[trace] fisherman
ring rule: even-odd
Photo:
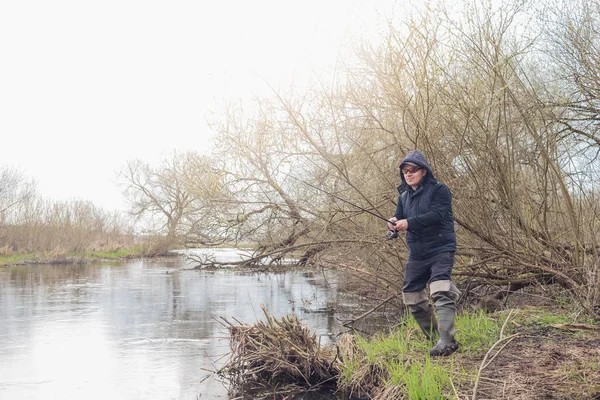
[[[399,194],[396,212],[388,226],[392,230],[406,232],[406,240],[409,251],[408,261],[405,266],[403,287],[402,292],[404,301],[423,332],[431,340],[439,335],[439,339],[430,352],[431,357],[447,356],[458,350],[459,344],[454,338],[456,305],[460,292],[451,281],[451,276],[456,248],[456,238],[452,210],[452,196],[448,187],[435,179],[431,169],[422,152],[415,150],[409,152],[400,164],[400,172],[401,184],[398,188]],[[428,283],[431,296],[437,312],[438,323],[425,289]]]

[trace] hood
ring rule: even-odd
[[[405,158],[401,161],[400,165],[400,169],[402,168],[403,164],[408,162],[413,163],[426,169],[427,173],[420,185],[430,183],[434,184],[438,182],[435,177],[431,168],[427,162],[422,152],[418,150],[413,150],[408,153]],[[408,189],[409,187],[404,178],[404,176],[400,170],[400,175],[402,183],[398,188],[399,192],[401,193]]]

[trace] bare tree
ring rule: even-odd
[[[600,61],[600,1],[596,0],[586,1],[555,2],[546,15],[545,23],[550,24],[550,29],[546,32],[547,48],[553,68],[551,72],[559,78],[558,90],[551,99],[551,103],[563,110],[558,119],[563,128],[563,133],[570,134],[584,145],[584,149],[592,149],[593,158],[597,160],[600,153],[600,72],[598,68]]]
[[[294,245],[307,229],[305,214],[290,190],[296,182],[286,182],[286,172],[291,172],[288,165],[293,164],[294,155],[279,130],[279,123],[274,115],[275,109],[261,102],[257,116],[245,120],[241,107],[231,106],[228,111],[226,121],[216,127],[219,133],[216,145],[220,153],[226,155],[225,169],[227,190],[232,201],[230,205],[236,216],[229,220],[229,226],[239,240],[243,238],[256,240],[259,244],[257,258],[276,249],[281,250]],[[280,253],[274,258],[279,259]]]
[[[216,235],[210,238],[211,230],[207,228],[211,214],[209,209],[210,195],[217,192],[218,178],[210,164],[209,158],[190,152],[181,154],[174,153],[155,168],[138,160],[129,162],[121,174],[122,184],[125,188],[125,195],[130,203],[132,216],[144,221],[146,233],[163,235],[165,239],[160,251],[193,242],[197,244],[214,242]]]
[[[15,169],[11,168],[5,168],[0,171],[0,217],[3,221],[7,216],[7,214],[10,210],[15,208],[24,203],[35,195],[35,183],[32,181],[27,181],[22,173]]]

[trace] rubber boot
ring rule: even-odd
[[[408,307],[422,331],[424,333],[428,340],[432,340],[433,338],[437,337],[438,331],[438,326],[433,309],[429,301],[425,301],[418,304],[412,305],[408,305]]]
[[[437,312],[439,323],[438,322],[439,339],[435,346],[430,351],[430,357],[448,356],[455,352],[459,347],[459,343],[454,339],[455,331],[455,327],[454,323],[456,310],[456,304],[454,298],[454,293],[448,292],[437,292],[431,295],[435,302],[435,307]]]

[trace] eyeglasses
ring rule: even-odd
[[[419,168],[413,167],[415,168],[405,168],[401,169],[401,172],[406,175],[407,174],[412,174],[422,169],[423,168]]]

